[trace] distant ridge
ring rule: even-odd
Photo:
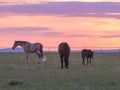
[[[17,48],[13,50],[14,49],[8,48],[4,48],[6,49],[0,49],[0,52],[23,52],[23,49],[21,48]]]
[[[21,48],[17,48],[13,50],[14,49],[8,48],[4,48],[6,49],[0,49],[1,54],[3,52],[23,52],[23,49]],[[119,52],[120,54],[120,50],[118,49],[114,49],[110,50],[92,50],[95,52],[103,52],[105,53],[110,52],[108,53],[112,52],[110,53],[114,52],[112,53],[118,53]],[[72,50],[72,52],[76,52],[80,53],[82,51],[80,50]],[[50,50],[43,50],[46,52],[54,52],[52,50],[48,51]],[[55,49],[54,51],[56,52]]]

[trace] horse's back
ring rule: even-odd
[[[43,48],[43,45],[40,43],[31,43],[31,48]]]
[[[88,54],[88,50],[87,49],[83,49],[81,52],[82,56],[86,56]]]
[[[93,54],[92,50],[88,49],[90,50],[84,49],[81,51],[82,58],[87,57],[93,58]]]
[[[60,56],[67,57],[69,57],[70,52],[70,48],[68,44],[66,42],[64,43],[60,43],[58,49],[58,53],[59,51]]]
[[[26,45],[24,47],[24,51],[30,53],[39,52],[37,51],[42,51],[43,47],[43,45],[39,43],[26,43]]]
[[[89,56],[89,57],[93,58],[94,52],[92,50],[88,50]]]

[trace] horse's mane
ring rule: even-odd
[[[29,43],[30,45],[30,42],[26,41],[14,41],[17,43],[23,43],[24,44]]]

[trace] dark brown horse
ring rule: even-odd
[[[30,61],[28,59],[28,53],[36,53],[37,54],[39,58],[38,63],[42,62],[43,61],[44,61],[43,49],[43,45],[39,43],[31,43],[27,41],[15,41],[13,46],[12,49],[14,49],[18,46],[21,46],[23,49],[25,53],[26,57],[26,62]]]
[[[61,67],[63,70],[63,65],[65,62],[65,66],[68,70],[69,66],[68,68],[69,62],[70,49],[69,45],[65,42],[61,43],[60,43],[58,47],[58,50],[61,62]]]
[[[91,67],[91,59],[93,58],[94,52],[92,50],[88,49],[83,49],[81,52],[81,56],[83,60],[82,61],[82,65],[85,65],[85,58],[87,58],[87,65],[88,67],[89,62]]]

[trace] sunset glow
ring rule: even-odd
[[[17,40],[24,40],[32,42],[38,42],[42,43],[45,47],[57,47],[59,43],[63,42],[67,42],[69,43],[71,47],[120,47],[120,12],[119,7],[120,9],[120,4],[119,0],[114,3],[113,0],[101,0],[75,0],[78,2],[70,2],[74,0],[34,0],[28,1],[30,0],[24,0],[21,2],[18,0],[0,0],[1,1],[0,6],[0,41],[3,43],[0,43],[0,48],[11,48],[14,41]]]

